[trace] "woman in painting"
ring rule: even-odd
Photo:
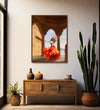
[[[48,48],[44,47],[44,49],[43,49],[45,57],[49,60],[58,60],[60,56],[59,52],[56,48],[55,45],[54,45],[57,40],[57,38],[58,37],[54,36],[49,40],[51,41],[46,41],[44,42],[49,42],[51,46]]]

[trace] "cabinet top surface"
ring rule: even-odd
[[[64,82],[76,82],[76,80],[74,79],[69,80],[67,79],[47,79],[37,80],[33,79],[29,80],[28,79],[24,79],[23,81],[28,82],[55,82],[59,81]]]

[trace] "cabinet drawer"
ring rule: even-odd
[[[61,82],[59,85],[60,90],[59,88],[59,94],[68,95],[75,95],[75,92],[76,86],[75,82],[69,82],[71,83],[67,82]]]
[[[43,82],[42,86],[43,84],[43,93],[47,95],[53,95],[57,94],[57,84],[59,83],[55,82]]]
[[[39,82],[25,82],[25,93],[34,93],[34,94],[38,92],[41,92],[41,83]]]
[[[49,95],[54,96],[52,95],[57,96],[55,95],[60,96],[70,96],[68,95],[72,96],[75,96],[76,90],[76,82],[72,81],[73,82],[69,81],[71,82],[64,81],[62,82],[58,81],[60,82],[56,81],[58,82],[53,82],[39,81],[35,82],[37,81],[31,81],[27,82],[24,82],[24,91],[25,95],[31,95],[29,96],[33,95],[37,96],[35,95],[44,96],[51,96]]]

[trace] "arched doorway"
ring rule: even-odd
[[[56,35],[53,29],[49,29],[44,37],[45,42],[44,45],[46,47],[50,47],[50,45],[51,47],[50,42],[46,42],[49,41],[50,41],[53,36],[57,36]],[[57,40],[54,45],[55,45],[56,49],[57,47]]]

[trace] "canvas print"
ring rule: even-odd
[[[68,50],[67,52],[68,41],[67,43],[68,39],[68,34],[67,19],[68,19],[66,15],[32,15],[32,62],[37,62],[38,64],[38,62],[42,63],[40,62],[46,63],[44,62],[53,63],[60,63],[67,62],[67,58]]]

